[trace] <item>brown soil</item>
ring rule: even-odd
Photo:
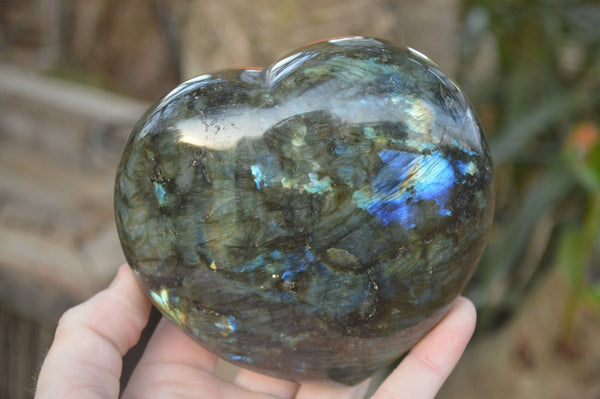
[[[458,367],[439,395],[440,399],[459,398],[463,399],[496,398],[595,399],[600,398],[600,323],[600,314],[592,309],[582,307],[577,314],[570,339],[566,341],[561,338],[563,323],[563,312],[567,296],[567,281],[562,270],[556,267],[537,287],[523,306],[519,314],[503,329],[471,345]]]

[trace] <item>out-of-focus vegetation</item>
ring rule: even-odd
[[[511,1],[499,0],[466,0],[462,9],[463,28],[458,79],[469,94],[486,128],[496,171],[496,214],[490,240],[468,294],[476,303],[480,311],[480,332],[496,326],[515,312],[539,275],[552,266],[563,267],[570,286],[570,296],[563,310],[557,308],[557,315],[563,314],[564,339],[568,340],[575,312],[580,305],[600,308],[600,4],[580,1],[550,0]]]

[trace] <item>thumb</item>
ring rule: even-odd
[[[87,301],[67,311],[60,319],[52,345],[43,363],[37,383],[36,398],[117,398],[119,394],[119,383],[122,365],[122,357],[137,341],[148,319],[151,305],[136,281],[132,272],[127,265],[122,265],[110,286]]]

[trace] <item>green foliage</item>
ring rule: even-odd
[[[600,283],[592,284],[588,281],[588,270],[594,250],[594,239],[598,236],[600,225],[600,190],[594,195],[590,196],[590,208],[583,227],[572,225],[567,227],[560,236],[557,254],[557,263],[565,269],[569,285],[569,294],[564,310],[562,340],[567,342],[571,337],[571,333],[577,308],[583,303],[588,302],[600,306],[600,299],[599,292]]]
[[[567,309],[589,302],[600,303],[600,232],[600,51],[600,4],[578,1],[540,0],[514,1],[496,0],[468,0],[463,3],[463,29],[460,54],[459,80],[478,110],[487,133],[496,170],[496,216],[489,243],[469,292],[480,309],[481,328],[493,328],[502,317],[512,313],[521,303],[536,276],[546,268],[559,263],[564,267],[570,283],[571,297]]]
[[[564,338],[568,340],[576,309],[581,303],[590,300],[600,307],[600,298],[599,294],[600,281],[596,282],[589,275],[593,268],[592,264],[600,243],[600,132],[597,125],[585,123],[576,127],[567,138],[564,148],[564,156],[573,177],[585,191],[587,210],[579,228],[568,227],[560,238],[557,260],[559,264],[565,268],[569,283],[569,298],[565,309]]]

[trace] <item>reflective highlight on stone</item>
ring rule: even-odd
[[[115,199],[117,226],[125,255],[155,305],[175,324],[212,352],[244,367],[278,377],[301,380],[328,379],[354,385],[401,356],[438,322],[469,281],[481,253],[492,218],[492,169],[484,137],[472,109],[460,90],[436,65],[417,52],[376,39],[349,37],[315,43],[300,49],[265,69],[231,69],[203,75],[185,82],[162,99],[141,118],[127,143],[116,179]]]

